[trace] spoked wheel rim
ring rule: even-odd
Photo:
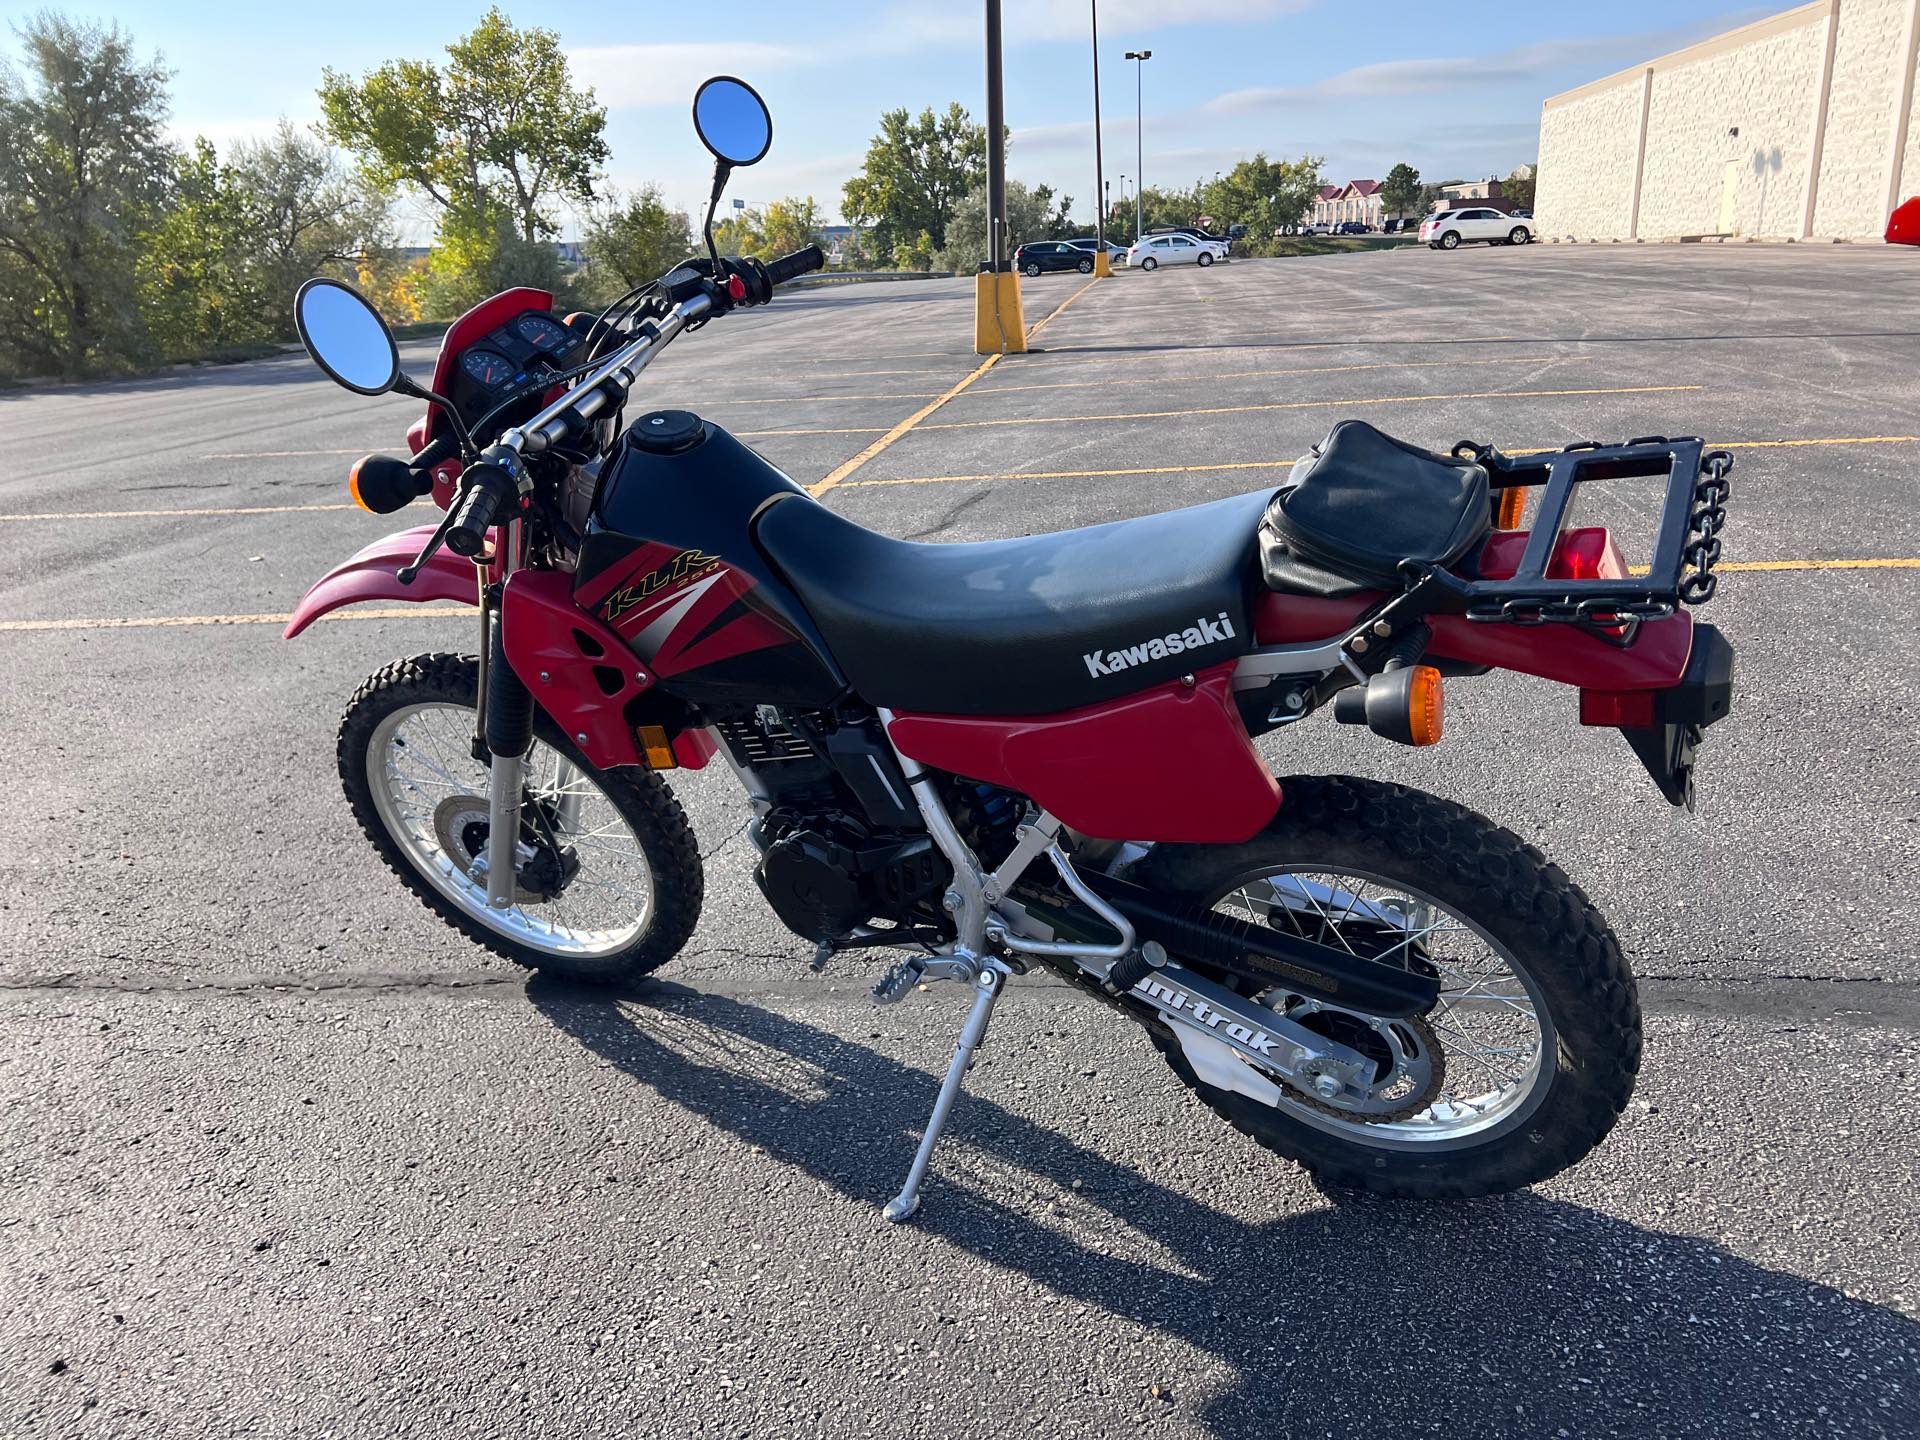
[[[374,804],[388,835],[427,882],[471,918],[520,944],[551,955],[584,958],[624,951],[646,933],[655,912],[652,868],[631,825],[585,770],[538,739],[527,756],[516,904],[501,910],[489,906],[485,879],[468,872],[471,859],[485,854],[489,770],[470,753],[475,712],[459,705],[422,703],[401,707],[381,719],[368,743],[366,772]]]
[[[1417,1042],[1438,1042],[1431,1069],[1433,1089],[1420,1109],[1392,1120],[1349,1118],[1285,1085],[1279,1106],[1295,1119],[1346,1139],[1396,1149],[1435,1149],[1482,1142],[1491,1132],[1521,1124],[1545,1099],[1557,1045],[1551,1014],[1536,977],[1481,925],[1418,888],[1379,874],[1303,866],[1271,869],[1240,881],[1214,903],[1217,909],[1257,924],[1271,925],[1370,959],[1437,972],[1441,999],[1418,1023]],[[1259,998],[1272,1008],[1295,1013],[1311,1029],[1322,1029],[1317,1017],[1303,1014],[1284,991],[1268,991]]]

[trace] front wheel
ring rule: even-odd
[[[682,948],[698,917],[704,894],[699,849],[683,811],[665,784],[649,771],[598,771],[582,758],[542,711],[523,776],[514,904],[501,910],[491,907],[482,866],[488,854],[490,768],[473,754],[478,661],[470,656],[432,654],[393,663],[367,680],[349,703],[339,732],[338,759],[343,786],[356,819],[387,865],[427,907],[479,944],[521,965],[595,983],[623,983],[657,968]]]
[[[1510,245],[1521,246],[1528,244],[1530,240],[1530,232],[1523,226],[1516,226],[1509,233],[1507,240]]]
[[[1211,252],[1203,251],[1197,258],[1198,265],[1203,268],[1211,266],[1214,262],[1214,257]]]
[[[1077,263],[1078,272],[1084,275],[1091,274],[1094,268],[1094,261],[1091,259],[1083,259]]]
[[[1036,263],[1029,263],[1025,268],[1024,273],[1030,278],[1038,278],[1042,272],[1041,267]]]
[[[1130,878],[1161,893],[1368,958],[1421,971],[1440,980],[1440,999],[1426,1015],[1389,1021],[1278,985],[1262,990],[1216,973],[1210,975],[1315,1032],[1361,1050],[1377,1065],[1372,1091],[1331,1102],[1282,1084],[1263,1101],[1203,1084],[1173,1034],[1156,1025],[1151,1032],[1176,1072],[1209,1106],[1255,1140],[1332,1184],[1410,1198],[1456,1198],[1508,1191],[1541,1181],[1581,1160],[1604,1138],[1631,1095],[1642,1049],[1635,987],[1612,930],[1579,889],[1534,849],[1473,811],[1405,787],[1345,777],[1283,779],[1283,807],[1262,833],[1239,846],[1158,846]]]

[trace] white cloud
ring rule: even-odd
[[[599,101],[611,108],[686,105],[697,82],[713,73],[753,75],[804,67],[825,57],[802,47],[745,41],[613,45],[572,50],[567,57],[576,81],[592,86]]]

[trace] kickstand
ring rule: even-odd
[[[976,976],[972,1006],[901,1192],[882,1211],[888,1222],[901,1223],[912,1217],[920,1207],[920,1192],[931,1157],[962,1086],[963,1080],[985,1035],[996,1000],[1004,984],[1007,971],[990,963]]]

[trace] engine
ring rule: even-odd
[[[874,830],[857,818],[838,812],[803,812],[777,809],[760,822],[755,837],[763,852],[754,877],[770,905],[785,926],[804,938],[818,941],[842,938],[874,918],[900,925],[934,921],[940,914],[937,899],[951,878],[951,869],[927,835]]]

